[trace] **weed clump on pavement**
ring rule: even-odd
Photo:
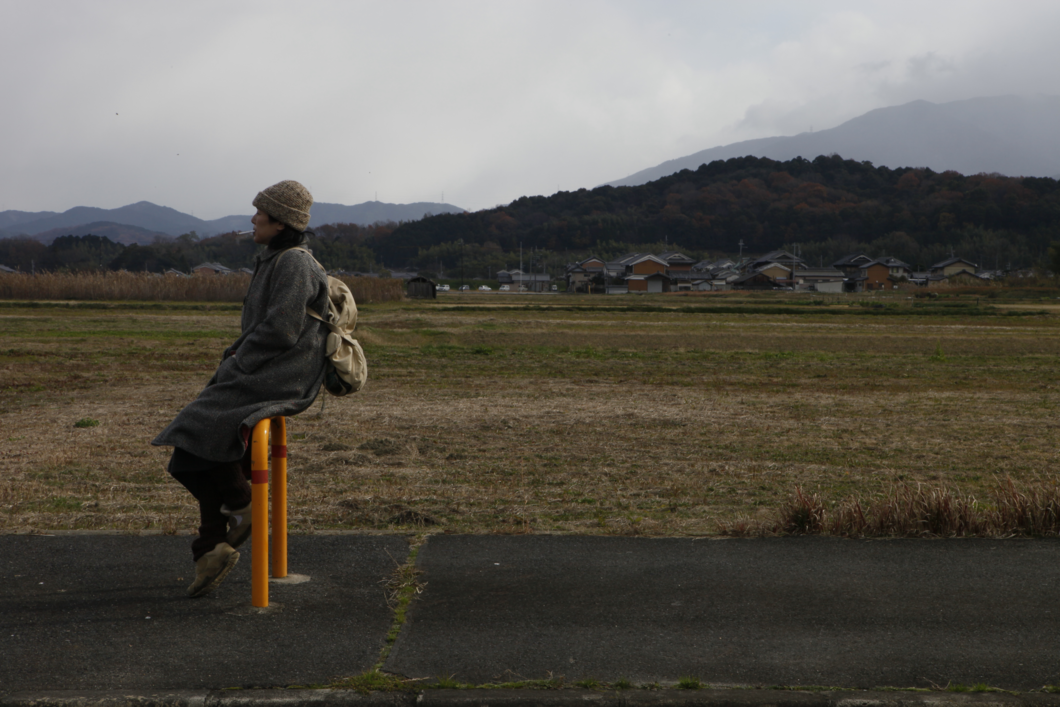
[[[334,683],[329,686],[334,689],[348,689],[364,694],[375,692],[414,691],[417,689],[408,680],[382,672],[377,669],[373,669],[356,676],[350,677]]]
[[[988,685],[984,683],[977,683],[970,686],[958,683],[951,683],[946,686],[945,691],[952,692],[970,692],[974,693],[997,692],[1003,692],[1003,690]]]

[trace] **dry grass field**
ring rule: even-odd
[[[290,421],[290,522],[294,533],[322,530],[710,535],[774,516],[799,487],[829,508],[853,496],[872,503],[902,484],[944,488],[987,505],[1000,481],[1055,490],[1058,447],[1060,316],[1035,306],[989,308],[958,300],[921,304],[905,297],[854,299],[801,296],[623,297],[527,296],[471,293],[421,303],[400,302],[363,306],[359,331],[370,365],[370,382],[361,393],[315,406]],[[7,301],[0,310],[0,533],[59,529],[194,530],[198,515],[189,495],[164,472],[169,451],[148,444],[209,378],[222,350],[239,332],[238,304],[101,305],[65,306]]]

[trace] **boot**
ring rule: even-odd
[[[193,598],[204,596],[217,587],[233,567],[237,564],[240,554],[225,541],[216,545],[214,549],[202,556],[196,563],[196,579],[187,589],[188,596]]]

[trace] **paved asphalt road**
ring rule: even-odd
[[[564,676],[568,681],[629,679],[637,683],[693,676],[712,684],[928,687],[978,683],[1023,690],[1060,683],[1060,541],[968,540],[851,540],[812,538],[717,540],[526,536],[504,537],[435,536],[418,554],[427,584],[384,668],[411,677],[451,676],[473,682]]]
[[[107,535],[19,536],[0,536],[0,693],[29,690],[90,690],[95,689],[152,690],[264,686],[318,683],[363,672],[377,662],[393,618],[381,583],[408,555],[408,544],[400,537],[343,535],[289,538],[289,572],[310,575],[307,584],[270,586],[270,611],[258,612],[250,606],[250,549],[242,550],[240,562],[216,591],[201,599],[187,599],[184,590],[194,577],[188,537]]]
[[[715,685],[943,686],[950,682],[1027,690],[1060,683],[1060,541],[910,540],[857,541],[813,538],[715,540],[545,536],[436,536],[423,545],[417,559],[425,584],[384,668],[416,679],[449,676],[473,682],[550,677],[668,683],[690,675]],[[191,578],[189,538],[117,535],[62,535],[58,536],[0,536],[0,694],[111,689],[138,692],[317,684],[363,672],[378,660],[391,619],[381,583],[408,554],[403,537],[345,535],[291,537],[290,571],[311,576],[306,584],[272,587],[273,609],[258,613],[250,607],[250,552],[213,596],[191,601],[182,595]]]

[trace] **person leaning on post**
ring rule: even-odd
[[[298,414],[313,404],[325,376],[325,345],[328,328],[307,314],[307,307],[328,318],[328,284],[326,275],[308,253],[290,248],[306,246],[312,195],[296,181],[283,181],[260,192],[252,202],[258,211],[252,219],[255,243],[267,246],[255,259],[255,268],[242,309],[240,337],[224,351],[220,365],[201,393],[153,440],[152,445],[175,447],[167,471],[197,499],[201,513],[198,537],[191,543],[196,577],[186,592],[191,597],[203,596],[216,588],[239,560],[236,548],[250,536],[251,517],[250,456],[249,435],[255,424],[263,419]]]

